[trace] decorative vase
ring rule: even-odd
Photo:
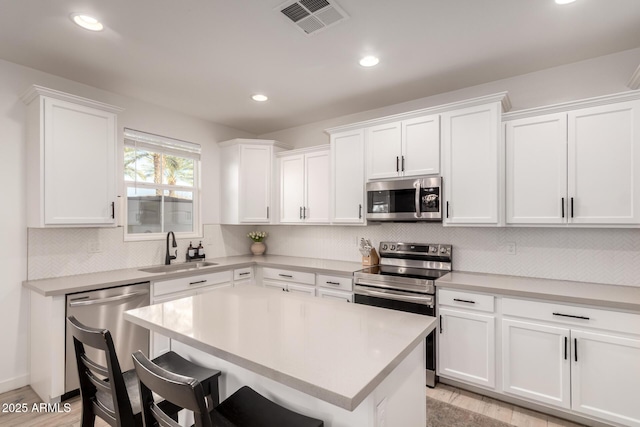
[[[253,242],[250,247],[251,251],[254,255],[262,255],[266,250],[266,245],[262,242]]]

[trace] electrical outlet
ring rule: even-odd
[[[516,243],[514,242],[510,242],[506,244],[507,252],[507,253],[511,255],[515,255],[516,253]]]
[[[90,241],[88,244],[88,253],[99,253],[103,251],[102,246],[100,241]]]

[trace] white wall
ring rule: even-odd
[[[273,139],[290,144],[296,147],[306,147],[329,143],[329,137],[323,130],[333,127],[439,105],[500,92],[508,91],[513,111],[631,90],[626,85],[632,75],[640,63],[640,48],[638,48],[588,60],[510,78],[402,103],[296,127],[260,135],[260,138]]]
[[[3,184],[0,224],[3,243],[0,247],[0,269],[3,279],[0,285],[0,311],[3,326],[0,330],[0,392],[13,389],[28,383],[28,292],[22,289],[21,282],[27,278],[27,246],[25,169],[30,167],[25,156],[25,106],[19,96],[31,85],[36,84],[123,107],[125,111],[119,116],[119,128],[127,127],[198,143],[203,146],[203,218],[205,223],[219,223],[219,203],[218,148],[216,142],[237,137],[253,137],[249,134],[119,95],[107,92],[35,70],[0,60],[0,157],[2,164],[0,171],[0,180]],[[76,259],[86,253],[86,244],[78,244],[66,253],[66,259]],[[111,240],[117,247],[110,249],[116,252],[123,252],[127,246],[120,237]],[[51,230],[38,230],[37,236],[41,236]],[[123,235],[121,229],[110,232]],[[164,242],[155,242],[156,247],[161,247]],[[44,236],[44,241],[52,241]]]

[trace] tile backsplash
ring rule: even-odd
[[[282,226],[252,227],[270,232],[266,240],[267,254],[285,255],[354,261],[361,261],[357,243],[360,237],[369,238],[376,247],[383,241],[396,241],[453,244],[453,270],[579,281],[640,286],[640,229],[583,229],[535,228],[492,228],[444,227],[440,224],[418,223],[383,223],[364,227],[330,226]],[[229,236],[235,234],[238,240],[246,234],[246,227],[223,226]],[[515,243],[516,253],[512,255],[507,253],[508,243]]]
[[[28,229],[28,280],[88,273],[153,265],[164,264],[166,240],[123,242],[123,228],[118,228],[78,228],[42,229],[34,228]],[[248,239],[235,233],[228,233],[226,229],[218,225],[205,225],[202,241],[206,256],[210,258],[244,254],[249,252]],[[183,261],[190,241],[196,246],[201,239],[177,239],[178,261]]]
[[[453,265],[455,270],[568,280],[640,286],[640,229],[489,228],[445,227],[439,224],[419,223],[384,223],[362,227],[334,226],[235,226],[205,225],[203,243],[208,258],[248,254],[250,242],[246,235],[250,230],[265,230],[270,234],[265,241],[268,254],[284,255],[353,261],[360,261],[357,243],[360,237],[370,238],[376,247],[383,240],[453,244]],[[164,261],[166,241],[123,242],[123,228],[99,229],[29,229],[28,262],[28,280],[160,264]],[[190,239],[178,239],[179,260],[183,260]],[[516,254],[507,254],[508,243],[515,243]]]

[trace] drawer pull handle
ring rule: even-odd
[[[205,283],[208,281],[206,280],[199,280],[201,281],[190,282],[189,285],[193,285],[198,284]]]
[[[475,301],[469,300],[467,300],[455,298],[453,300],[457,302],[469,303],[470,304],[475,304]]]
[[[338,282],[326,281],[327,284],[336,285],[338,285],[339,287],[340,283]]]
[[[293,278],[293,276],[292,275],[280,274],[279,275],[280,277]]]
[[[251,274],[249,273],[251,272],[242,272],[244,273],[239,273],[240,276],[247,275]]]
[[[590,320],[590,318],[585,316],[571,315],[560,313],[553,313],[552,312],[553,316],[557,316],[573,318],[585,320]]]

